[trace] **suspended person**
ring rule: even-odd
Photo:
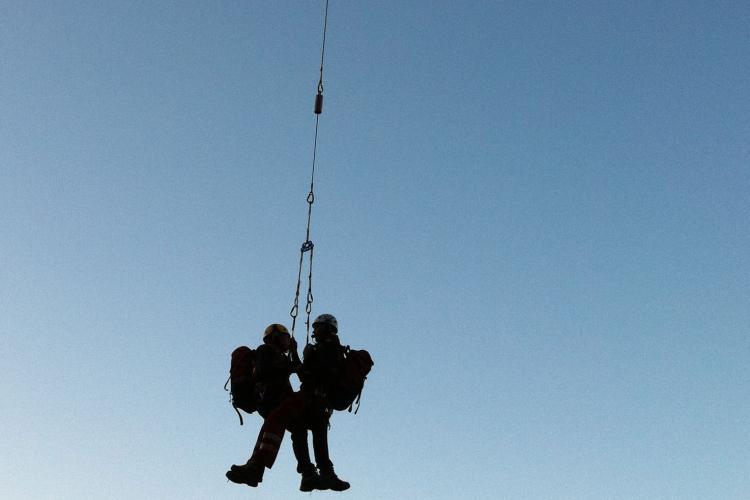
[[[282,324],[271,324],[265,330],[263,336],[263,343],[256,349],[254,374],[255,386],[255,396],[257,400],[257,411],[265,419],[287,398],[294,392],[290,382],[290,376],[294,373],[298,373],[302,365],[298,356],[296,342],[290,335],[287,329]],[[312,491],[319,480],[315,466],[310,461],[307,439],[307,432],[303,427],[291,429],[291,435],[293,450],[298,463],[297,469],[302,475],[303,480],[301,486],[302,491]],[[234,482],[242,482],[237,474],[233,471],[234,467],[226,473],[228,478]],[[257,481],[262,481],[262,469]]]
[[[300,391],[290,395],[265,419],[252,455],[246,464],[232,467],[226,476],[233,482],[255,486],[262,481],[264,469],[273,467],[285,430],[290,430],[295,448],[295,453],[307,451],[307,428],[313,432],[313,449],[319,475],[303,477],[300,490],[309,492],[308,487],[320,490],[344,491],[350,487],[349,483],[338,478],[329,456],[327,432],[332,409],[342,406],[343,392],[338,389],[344,375],[347,348],[341,345],[338,335],[337,319],[331,314],[322,314],[316,318],[313,324],[313,343],[305,347],[304,360],[299,374],[302,382]],[[305,437],[305,446],[299,441],[294,441],[296,435]],[[297,456],[298,464],[304,462],[303,457]]]
[[[296,341],[292,339],[286,327],[280,324],[271,324],[265,330],[263,336],[263,342],[256,350],[256,357],[254,373],[255,387],[258,400],[258,412],[264,419],[285,399],[294,392],[290,380],[291,375],[298,372],[301,366],[301,362],[298,355]]]

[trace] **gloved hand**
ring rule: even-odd
[[[301,365],[301,361],[299,357],[297,349],[298,345],[295,339],[291,337],[290,342],[290,352],[292,361],[297,365]]]

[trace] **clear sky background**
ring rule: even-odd
[[[366,386],[359,415],[335,414],[330,434],[333,460],[352,490],[312,496],[356,499],[663,500],[750,499],[750,5],[745,1],[360,2],[332,0],[313,227],[315,312],[338,315],[342,342],[371,351],[376,364]],[[224,470],[247,459],[261,420],[253,415],[240,427],[223,388],[233,347],[258,344],[268,322],[289,322],[300,245],[304,237],[323,8],[321,1],[214,1],[52,2],[3,0],[0,8],[0,497],[10,499],[287,499],[301,496],[288,437],[277,464],[256,491],[226,482]]]

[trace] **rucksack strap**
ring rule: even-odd
[[[361,395],[363,391],[363,387],[357,395],[356,399],[351,403],[348,409],[348,412],[352,413],[352,409],[355,404],[358,406],[354,412],[355,416],[356,415],[359,409],[360,405]]]
[[[238,408],[234,404],[233,400],[233,396],[230,391],[230,401],[238,416],[240,421],[240,425],[244,425],[243,418]],[[224,385],[224,389],[225,391],[229,391],[227,387],[230,382],[231,378],[231,373]]]
[[[244,425],[243,418],[239,410],[236,406],[233,405],[233,407],[235,410],[238,416],[240,421],[240,425]]]

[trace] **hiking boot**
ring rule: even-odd
[[[321,486],[320,476],[315,470],[303,472],[299,489],[303,492],[310,492],[316,489],[323,489],[319,486]]]
[[[320,490],[325,490],[342,491],[346,490],[350,487],[350,483],[344,481],[337,477],[337,476],[333,470],[329,471],[321,472],[319,476],[319,487],[316,488]]]
[[[245,484],[252,487],[257,487],[262,480],[264,470],[262,466],[255,465],[248,462],[246,465],[232,465],[229,471],[227,471],[226,476],[232,482],[239,484]]]

